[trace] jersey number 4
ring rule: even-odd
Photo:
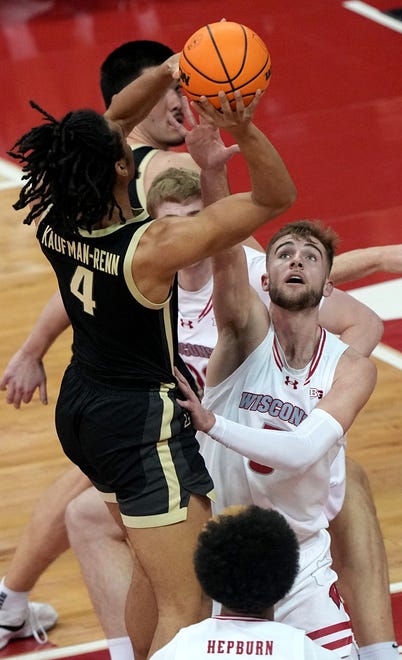
[[[70,287],[71,293],[79,299],[83,306],[84,311],[90,315],[94,315],[94,310],[96,306],[96,302],[93,298],[93,277],[94,275],[92,271],[82,266],[77,266],[77,267],[71,280]]]

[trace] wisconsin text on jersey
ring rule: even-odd
[[[67,255],[86,265],[91,266],[95,269],[105,272],[112,275],[118,275],[118,267],[120,256],[116,254],[97,248],[90,249],[90,246],[73,240],[68,240],[62,237],[52,230],[48,225],[45,229],[41,242],[47,247],[57,252]]]
[[[247,410],[254,411],[261,413],[266,413],[272,417],[278,418],[291,424],[297,426],[307,417],[307,413],[301,408],[289,402],[285,402],[269,395],[265,395],[243,391],[240,399],[239,408]]]

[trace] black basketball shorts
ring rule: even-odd
[[[70,364],[65,373],[56,408],[56,429],[65,454],[85,473],[107,501],[117,501],[125,525],[129,527],[151,527],[171,524],[186,519],[190,494],[206,495],[213,499],[213,483],[204,463],[189,415],[176,402],[177,389],[171,384],[164,385],[159,389],[118,389],[95,381],[83,373],[76,364]]]

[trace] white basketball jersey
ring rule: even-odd
[[[304,631],[276,622],[259,619],[248,619],[237,617],[223,617],[219,616],[207,619],[197,624],[181,629],[171,642],[152,656],[152,660],[202,660],[226,657],[243,657],[254,659],[268,656],[275,660],[331,660],[332,653],[320,647],[307,638]]]
[[[203,392],[205,385],[205,377],[208,360],[217,341],[217,331],[212,303],[213,281],[212,277],[199,291],[185,291],[179,287],[178,296],[179,313],[178,318],[178,329],[179,353],[191,371],[199,387]],[[265,304],[269,305],[269,295],[262,290],[261,281],[261,276],[265,271],[265,254],[244,246],[247,260],[250,283],[256,290]]]
[[[312,359],[304,369],[298,370],[289,367],[271,325],[264,340],[230,376],[217,386],[205,388],[204,406],[227,418],[253,428],[294,430],[331,388],[336,367],[347,346],[334,335],[322,329],[320,339]],[[217,497],[215,508],[217,513],[230,504],[256,504],[265,508],[275,508],[286,517],[301,541],[329,525],[325,509],[329,494],[331,464],[340,450],[338,444],[322,458],[301,474],[282,470],[274,470],[257,464],[204,435],[198,433],[201,449],[215,484]]]

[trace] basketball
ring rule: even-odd
[[[202,96],[206,96],[215,107],[220,108],[220,102],[218,96],[219,91],[224,91],[227,95],[232,107],[235,107],[234,92],[240,90],[243,97],[244,104],[248,105],[258,89],[265,90],[270,83],[271,69],[271,58],[265,43],[253,30],[241,24],[227,21],[223,21],[206,25],[195,32],[186,42],[181,52],[179,64],[181,85],[184,92],[193,100],[198,100]]]

